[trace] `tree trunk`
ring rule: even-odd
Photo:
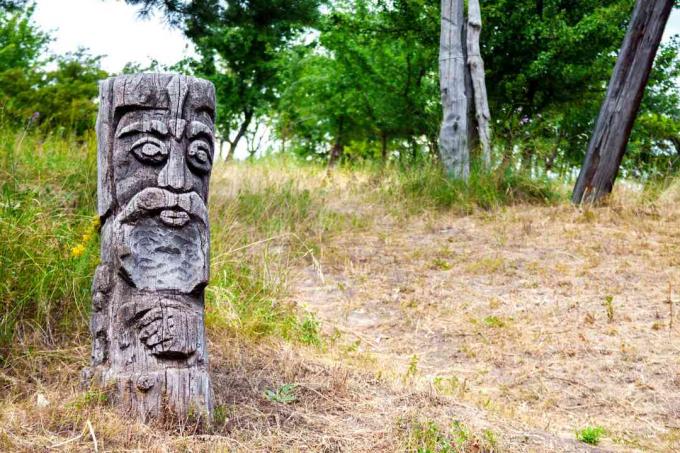
[[[472,86],[476,116],[476,124],[481,147],[483,164],[485,168],[489,168],[491,163],[491,152],[490,113],[485,82],[484,62],[481,56],[480,45],[480,37],[482,26],[481,13],[479,0],[468,0],[467,46],[467,61],[469,68]]]
[[[382,132],[381,135],[381,152],[382,164],[385,165],[387,164],[388,156],[388,137],[386,133]]]
[[[101,261],[96,270],[92,286],[93,304],[90,327],[93,338],[92,365],[82,372],[86,382],[92,379],[110,389],[113,401],[126,412],[141,419],[166,419],[181,423],[211,416],[212,402],[204,324],[204,291],[209,275],[209,226],[207,206],[210,160],[206,136],[215,135],[212,121],[199,120],[213,115],[215,110],[214,88],[209,82],[191,77],[162,74],[123,75],[103,81],[100,87],[100,107],[97,122],[98,150],[98,212],[101,222]],[[162,137],[141,147],[130,148],[135,141],[152,133]],[[166,111],[160,118],[152,112]],[[207,145],[196,149],[196,143]]]
[[[335,166],[342,156],[344,151],[344,145],[338,137],[332,147],[329,158],[328,167],[332,168]]]
[[[596,124],[572,197],[572,203],[594,203],[611,193],[644,92],[663,33],[664,29],[675,0],[638,0],[611,79],[606,96],[600,111]]]
[[[467,123],[468,127],[467,140],[467,144],[471,159],[479,149],[480,142],[479,137],[479,130],[477,126],[477,121],[475,117],[474,92],[473,88],[472,77],[470,72],[470,68],[466,63],[465,68],[465,93],[467,104]],[[467,38],[468,34],[467,29],[467,24],[464,20],[463,25],[463,53],[464,61],[468,62],[467,45]]]
[[[467,144],[467,100],[465,94],[465,74],[466,68],[463,51],[464,0],[441,0],[441,26],[439,63],[440,67],[440,90],[443,113],[443,120],[440,131],[439,142],[439,150],[442,162],[448,175],[455,178],[467,179],[469,175],[469,152]]]
[[[556,142],[553,148],[551,155],[546,159],[545,164],[545,168],[546,172],[552,170],[555,162],[559,153],[560,145],[564,135],[563,128],[560,127],[557,135]]]
[[[254,112],[250,109],[246,109],[244,113],[244,119],[241,123],[234,139],[228,142],[230,146],[229,147],[229,152],[226,157],[224,161],[229,161],[233,159],[238,144],[245,134],[252,120]]]
[[[344,152],[344,118],[340,117],[338,121],[337,133],[335,141],[331,149],[328,164],[328,169],[333,168],[341,158]]]

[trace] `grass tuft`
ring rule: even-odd
[[[462,214],[468,214],[477,209],[491,210],[504,206],[522,203],[543,205],[554,204],[564,198],[556,184],[545,178],[532,178],[509,169],[501,169],[491,172],[473,171],[467,182],[447,178],[437,165],[424,165],[406,170],[390,170],[385,174],[380,193],[384,201],[393,203],[401,208],[406,204],[410,212],[416,214],[428,209],[440,209],[453,210]]]
[[[576,433],[577,440],[585,443],[591,445],[598,445],[602,437],[606,433],[605,429],[599,426],[587,426],[582,429],[578,430]]]

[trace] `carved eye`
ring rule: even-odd
[[[141,162],[152,163],[162,163],[167,157],[168,151],[165,145],[157,139],[148,136],[140,139],[131,146],[131,150],[134,154]]]
[[[211,150],[210,146],[205,140],[195,140],[190,145],[188,151],[188,160],[192,168],[200,172],[209,172],[211,168],[211,155],[210,157]]]

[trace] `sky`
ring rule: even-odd
[[[74,51],[79,47],[86,47],[95,55],[104,55],[102,67],[109,72],[119,72],[127,62],[136,62],[144,65],[154,59],[163,64],[170,65],[193,53],[191,45],[180,32],[167,26],[159,15],[146,19],[140,19],[137,14],[138,8],[127,5],[123,0],[37,0],[34,19],[41,28],[50,32],[54,39],[50,46],[51,51],[58,54]]]
[[[102,64],[104,69],[110,72],[119,72],[127,62],[147,63],[153,58],[162,64],[171,65],[186,56],[194,54],[191,45],[180,32],[164,24],[162,18],[157,15],[148,19],[143,20],[138,17],[138,8],[127,5],[123,0],[38,0],[34,19],[42,28],[50,31],[54,39],[51,45],[51,51],[60,54],[75,50],[79,47],[88,47],[94,55],[105,55]],[[674,34],[680,34],[680,10],[674,10],[665,33],[665,40]]]

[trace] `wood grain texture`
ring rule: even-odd
[[[466,30],[467,63],[469,71],[472,87],[472,94],[474,101],[474,105],[475,117],[482,157],[482,162],[485,168],[489,168],[491,164],[491,139],[490,118],[491,118],[485,81],[484,63],[481,56],[480,43],[480,38],[482,27],[482,21],[479,0],[468,0],[468,18]]]
[[[675,0],[638,0],[609,84],[605,100],[602,105],[571,200],[576,204],[597,202],[603,197],[611,193],[641,102],[664,30]]]
[[[469,175],[469,164],[467,107],[467,98],[465,92],[465,83],[466,69],[463,42],[464,4],[463,0],[441,0],[441,22],[439,62],[440,70],[440,90],[443,113],[443,118],[439,138],[439,151],[442,162],[449,176],[462,179],[467,179]]]
[[[125,410],[144,420],[170,417],[181,420],[191,416],[210,419],[212,401],[204,327],[204,289],[208,282],[209,260],[208,184],[214,153],[214,125],[215,99],[213,86],[204,80],[169,74],[136,74],[116,77],[103,81],[100,88],[100,108],[97,125],[98,143],[98,196],[101,221],[101,262],[94,276],[91,332],[93,337],[92,366],[84,372],[85,377],[112,389],[115,401]]]

